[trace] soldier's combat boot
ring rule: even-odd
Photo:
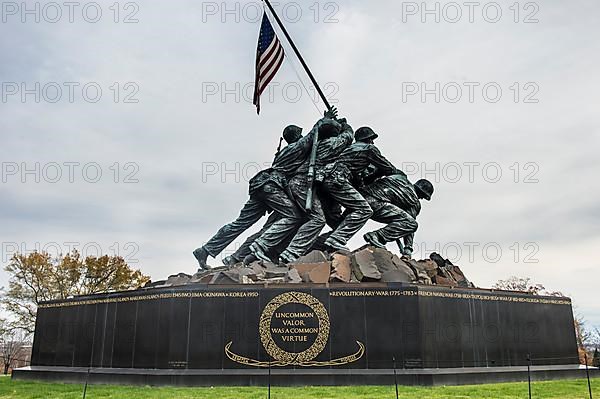
[[[385,243],[381,241],[377,233],[375,232],[369,232],[365,234],[364,233],[363,237],[366,242],[371,245],[378,248],[385,248]]]
[[[344,250],[348,251],[349,249],[342,243],[331,237],[329,237],[324,243],[327,248],[332,252],[338,251],[340,250]]]
[[[246,267],[247,266],[258,260],[258,259],[255,255],[251,254],[249,254],[244,258],[243,263]]]
[[[223,259],[223,261],[222,261],[225,266],[233,266],[241,261],[232,255],[230,255]]]
[[[197,260],[199,264],[199,271],[208,270],[210,269],[207,265],[207,259],[209,255],[208,251],[203,247],[200,247],[193,251],[193,255]]]
[[[250,245],[250,250],[254,256],[260,260],[267,262],[271,262],[271,259],[266,255],[261,247],[256,242]]]
[[[297,260],[297,257],[292,254],[286,250],[280,254],[279,258],[279,262],[283,264],[289,264]]]

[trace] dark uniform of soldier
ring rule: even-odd
[[[329,201],[321,201],[322,195],[318,186],[313,193],[312,209],[308,211],[308,220],[300,227],[289,245],[280,255],[280,260],[285,263],[290,263],[306,253],[313,245],[327,222],[326,215],[334,214],[334,212],[326,212],[323,207],[335,206]],[[345,119],[341,119],[342,124],[332,119],[326,121],[319,129],[319,142],[317,148],[315,165],[316,177],[322,168],[337,158],[352,142],[354,134],[351,126],[346,123]],[[306,202],[309,185],[308,176],[309,164],[305,163],[298,170],[296,174],[289,182],[289,187],[295,201],[304,209]]]
[[[249,264],[258,259],[252,252],[250,248],[254,241],[258,238],[277,220],[278,216],[276,213],[272,213],[263,227],[260,231],[248,237],[244,243],[232,254],[223,259],[223,264],[231,266],[243,261],[245,264]],[[318,198],[323,212],[326,223],[331,229],[335,229],[341,223],[342,217],[342,212],[341,207],[326,196],[320,195]],[[277,260],[279,256],[291,242],[297,230],[291,230],[290,235],[283,240],[280,244],[265,250],[264,254],[272,261]],[[307,253],[314,249],[321,250],[326,250],[323,243],[330,233],[326,235],[321,235]],[[287,263],[294,261],[291,259],[287,259]],[[306,198],[305,195],[298,198]],[[318,195],[318,192],[312,195]]]
[[[223,259],[224,265],[232,266],[243,261],[248,264],[258,259],[255,256],[247,257],[252,254],[250,247],[254,242],[258,238],[267,231],[270,226],[278,220],[278,214],[274,213],[271,213],[260,231],[257,232],[248,237],[236,251],[232,254]],[[270,258],[277,259],[277,254],[268,252],[267,254]],[[281,245],[285,245],[286,238]],[[287,240],[289,240],[288,236]]]
[[[314,139],[314,135],[320,130],[321,126],[326,125],[331,120],[327,117],[332,111],[326,112],[326,117],[318,121],[313,128],[310,133],[298,142],[304,142],[300,147],[297,142],[294,146],[289,146],[283,149],[276,157],[275,163],[281,165],[278,169],[284,176],[286,180],[286,189],[289,197],[294,199],[291,181],[299,169],[308,164],[308,159]],[[271,261],[271,257],[268,253],[274,251],[284,240],[289,239],[298,229],[303,221],[303,219],[296,220],[297,224],[281,223],[279,219],[280,215],[275,215],[270,217],[266,224],[249,248],[251,252],[256,258],[267,261]],[[297,203],[299,210],[304,207]]]
[[[344,150],[336,161],[326,166],[321,172],[322,187],[325,193],[330,196],[333,200],[345,208],[344,217],[340,224],[329,236],[325,241],[325,245],[332,249],[344,249],[348,240],[361,229],[371,216],[373,212],[369,204],[357,189],[360,185],[361,174],[371,165],[375,168],[375,177],[390,175],[396,173],[397,169],[384,157],[373,143],[378,136],[370,127],[363,127],[358,129],[355,136],[356,142]]]
[[[209,255],[215,257],[221,252],[242,233],[259,220],[269,211],[276,212],[276,218],[262,235],[262,239],[269,242],[278,242],[284,239],[287,232],[300,224],[303,216],[300,210],[287,194],[285,190],[287,176],[292,174],[304,162],[310,151],[312,140],[312,135],[301,136],[302,129],[291,124],[283,131],[283,136],[289,145],[283,148],[276,156],[271,168],[261,171],[249,181],[249,193],[250,197],[236,220],[222,227],[203,247],[196,249],[193,253],[197,260],[201,269],[207,269],[206,261]]]
[[[373,246],[383,248],[386,243],[396,241],[401,249],[403,255],[412,256],[414,236],[418,226],[416,218],[422,208],[419,199],[430,200],[434,190],[432,183],[425,179],[421,179],[413,185],[404,173],[399,173],[394,175],[383,177],[364,187],[361,191],[373,211],[372,220],[385,224],[387,225],[375,231],[369,232],[364,235],[364,240]],[[404,245],[399,242],[402,237]]]

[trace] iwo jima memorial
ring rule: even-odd
[[[135,291],[109,293],[40,304],[38,309],[31,367],[15,370],[14,378],[161,385],[263,385],[269,382],[280,385],[336,385],[401,383],[426,385],[478,383],[526,379],[529,365],[536,379],[565,378],[578,373],[578,358],[571,301],[567,298],[536,296],[527,293],[480,289],[471,284],[458,267],[433,252],[428,260],[412,260],[412,246],[422,200],[431,200],[435,188],[427,179],[413,183],[383,155],[374,143],[378,134],[368,127],[354,128],[328,102],[279,18],[267,0],[257,48],[255,104],[260,111],[260,95],[283,62],[284,50],[269,19],[269,11],[328,108],[324,115],[304,137],[300,126],[287,126],[271,168],[258,173],[249,183],[250,196],[237,219],[221,228],[206,244],[192,252],[201,267],[195,275],[178,274]],[[218,256],[227,246],[269,212],[267,223],[232,255],[223,260],[224,266],[210,268],[206,259]],[[365,246],[351,252],[344,246],[371,219],[382,224],[380,230],[364,233]],[[386,250],[386,244],[398,244],[399,256]]]

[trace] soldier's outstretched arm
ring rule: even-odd
[[[384,157],[376,146],[372,145],[370,155],[370,160],[371,164],[375,166],[377,170],[377,174],[380,176],[387,176],[392,175],[397,173],[398,169],[388,160]]]

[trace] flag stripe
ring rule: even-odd
[[[263,65],[265,64],[267,59],[269,58],[280,48],[278,40],[275,38],[271,43],[271,45],[269,46],[260,60],[260,64]]]
[[[260,97],[279,69],[285,56],[284,50],[269,20],[265,11],[263,15],[260,31],[257,50],[254,99],[253,103],[257,108],[257,113],[260,113]]]
[[[261,75],[265,70],[269,69],[275,59],[277,59],[282,49],[281,47],[277,47],[268,58],[263,58],[263,60],[261,60],[260,67]]]
[[[269,60],[269,64],[268,64],[263,67],[261,67],[261,74],[263,77],[269,75],[275,68],[274,72],[276,72],[279,66],[279,61],[282,56],[283,58],[283,50],[280,48],[274,56]]]
[[[267,73],[263,79],[261,80],[261,84],[262,88],[260,92],[261,95],[264,90],[265,90],[267,86],[271,81],[274,77],[284,58],[283,54],[281,54],[281,55],[277,61],[277,63],[270,73]]]

